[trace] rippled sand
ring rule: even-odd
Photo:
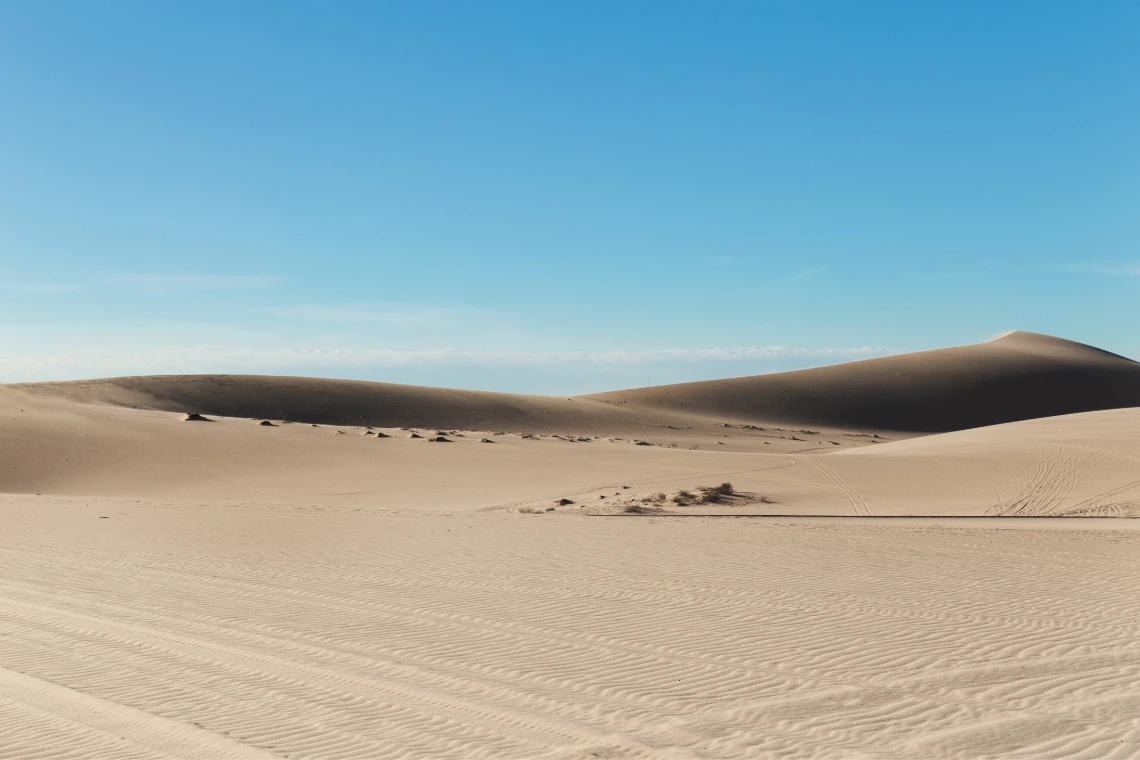
[[[582,758],[865,757],[1135,757],[1140,751],[1140,535],[1128,521],[1082,521],[1048,528],[862,520],[603,518],[505,513],[446,515],[323,509],[4,497],[0,560],[0,742],[6,757]]]

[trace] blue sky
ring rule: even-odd
[[[1140,2],[466,3],[51,3],[0,3],[0,381],[193,371],[283,372],[522,391],[560,393],[769,371],[983,340],[1015,327],[1053,333],[1140,358]]]

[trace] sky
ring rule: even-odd
[[[1140,5],[1140,0],[1081,2],[559,2],[40,2],[0,1],[0,382],[194,372],[316,375],[536,393],[569,393],[783,370],[986,340],[1012,328],[1051,333],[1140,359]]]

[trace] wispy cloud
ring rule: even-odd
[[[309,304],[269,307],[262,310],[266,313],[306,321],[352,324],[357,323],[367,323],[397,326],[437,327],[458,324],[470,324],[473,320],[484,321],[502,319],[501,314],[487,310],[464,306],[452,307],[434,307],[419,305],[395,304],[383,305],[360,303],[342,304]]]
[[[749,262],[753,260],[748,257],[744,257],[721,255],[715,255],[704,258],[704,262],[711,265],[718,266],[729,266]]]
[[[166,293],[184,290],[247,290],[277,287],[284,283],[284,279],[278,276],[262,275],[188,274],[126,273],[107,275],[83,281],[26,280],[0,283],[0,290],[48,294],[59,293],[73,293],[87,291],[93,288],[119,288],[147,293]]]
[[[792,283],[807,279],[821,273],[827,269],[827,266],[819,266],[799,272],[790,276],[785,279],[785,283]]]
[[[101,279],[102,283],[149,293],[164,293],[182,290],[245,290],[277,287],[283,283],[283,278],[271,275],[192,274],[188,273],[162,274],[135,273],[111,275]]]
[[[1125,277],[1140,276],[1140,263],[1120,263],[1112,264],[1090,263],[1062,263],[1049,266],[1050,270],[1081,274],[1111,276],[1121,276]]]
[[[271,371],[289,369],[384,368],[389,367],[436,366],[558,367],[567,365],[605,367],[751,363],[790,359],[809,364],[822,364],[892,354],[890,349],[871,346],[847,348],[804,348],[781,346],[756,346],[729,348],[682,348],[655,350],[571,351],[494,351],[448,348],[406,351],[322,348],[246,349],[207,347],[171,347],[144,353],[107,352],[103,353],[46,355],[17,358],[0,358],[0,380],[11,382],[134,374]]]
[[[83,286],[78,284],[52,281],[27,281],[23,282],[10,282],[0,283],[0,290],[34,293],[73,293],[83,290]]]

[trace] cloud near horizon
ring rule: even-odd
[[[870,346],[820,349],[782,346],[753,346],[729,348],[687,348],[652,350],[572,351],[494,351],[448,348],[424,350],[371,350],[327,348],[244,349],[202,346],[198,347],[170,347],[144,354],[112,352],[31,356],[13,359],[0,358],[0,382],[27,382],[141,374],[276,372],[284,370],[364,370],[375,368],[472,366],[537,368],[582,365],[600,368],[628,368],[641,366],[688,365],[704,362],[718,365],[793,360],[810,366],[886,355],[895,352],[887,348]]]
[[[1052,265],[1049,269],[1077,274],[1086,274],[1112,276],[1140,276],[1140,263],[1097,264],[1093,263],[1068,263]]]

